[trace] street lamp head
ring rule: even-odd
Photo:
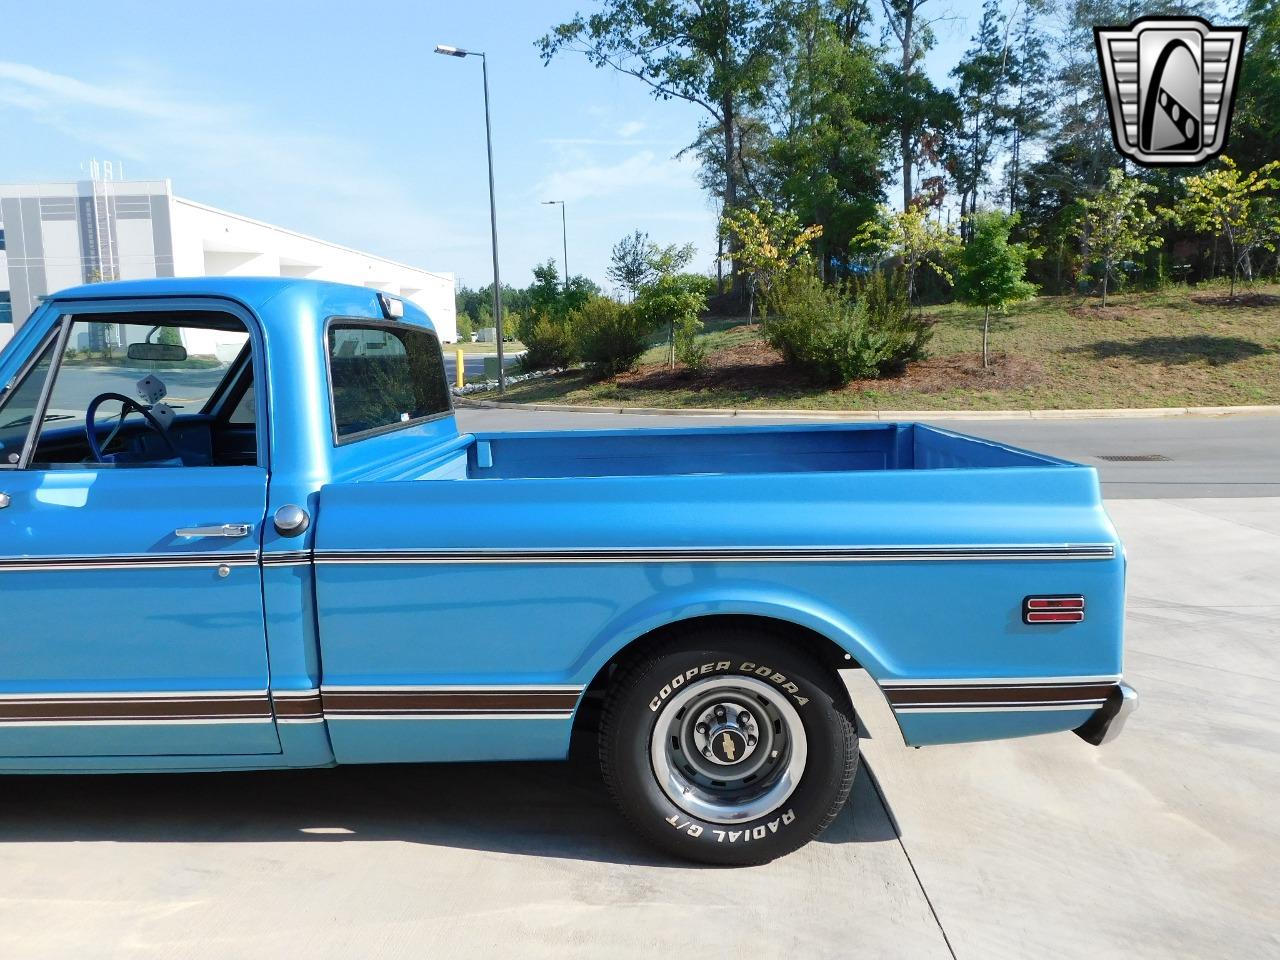
[[[561,200],[552,200],[550,201],[541,201],[542,205],[553,205],[562,204],[565,202]]]
[[[446,45],[436,45],[434,53],[456,57],[465,57],[469,55],[469,51],[452,46]]]

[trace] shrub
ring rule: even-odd
[[[693,274],[668,274],[640,289],[633,307],[651,330],[666,329],[669,348],[669,362],[672,367],[677,359],[694,370],[705,364],[706,348],[696,337],[703,327],[698,315],[706,311],[711,282],[708,278]]]
[[[550,314],[530,315],[522,325],[522,337],[527,351],[521,359],[521,368],[529,372],[549,369],[570,367],[579,357],[570,319],[558,317]]]
[[[764,339],[781,352],[786,362],[806,372],[817,381],[840,386],[854,379],[875,378],[900,372],[909,361],[922,357],[930,334],[929,323],[910,310],[904,283],[877,273],[861,285],[841,283],[827,287],[813,274],[794,272],[779,280],[769,298],[770,314],[761,322]]]
[[[706,342],[698,337],[703,325],[701,321],[695,318],[691,323],[685,323],[677,326],[674,335],[674,353],[677,360],[691,370],[701,370],[705,365],[708,353]]]
[[[649,318],[641,312],[604,297],[594,297],[569,316],[580,357],[597,371],[609,375],[631,369],[648,347],[648,341],[653,329]]]

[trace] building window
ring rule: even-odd
[[[6,249],[5,238],[5,234],[4,229],[0,226],[0,251],[4,251]]]
[[[11,295],[9,291],[0,291],[0,324],[13,324],[11,300]]]

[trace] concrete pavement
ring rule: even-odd
[[[853,801],[822,840],[775,864],[743,870],[697,868],[664,860],[634,839],[606,801],[588,744],[579,744],[570,763],[363,768],[242,775],[6,779],[0,792],[0,957],[328,958],[371,957],[712,957],[1208,958],[1279,957],[1280,830],[1272,813],[1280,779],[1280,497],[1153,498],[1150,491],[1240,489],[1239,475],[1275,491],[1265,423],[1234,436],[1159,433],[1156,422],[1106,436],[1040,423],[1026,445],[1056,452],[1149,440],[1182,465],[1100,466],[1110,490],[1145,495],[1107,501],[1130,555],[1127,675],[1144,699],[1121,739],[1099,750],[1068,734],[1014,741],[911,750],[903,746],[887,708],[858,672],[848,678],[869,733]],[[511,428],[480,410],[460,417],[469,429]],[[1172,484],[1153,472],[1131,480],[1116,470],[1192,470]],[[544,415],[500,413],[536,428],[565,425]],[[586,427],[611,422],[586,414]]]
[[[857,679],[851,686],[875,737],[863,746],[922,883],[959,957],[1263,958],[1280,956],[1276,903],[1280,901],[1280,830],[1273,814],[1280,781],[1280,499],[1203,499],[1164,501],[1128,499],[1107,504],[1126,544],[1130,564],[1125,675],[1141,693],[1141,705],[1117,741],[1096,749],[1069,735],[911,750],[895,736],[888,708]]]

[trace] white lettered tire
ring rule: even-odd
[[[616,805],[641,834],[663,849],[686,859],[721,865],[761,864],[791,852],[819,835],[831,823],[849,796],[859,757],[856,728],[837,674],[785,639],[764,631],[707,625],[650,650],[618,671],[607,693],[600,730],[600,753],[603,776]]]

